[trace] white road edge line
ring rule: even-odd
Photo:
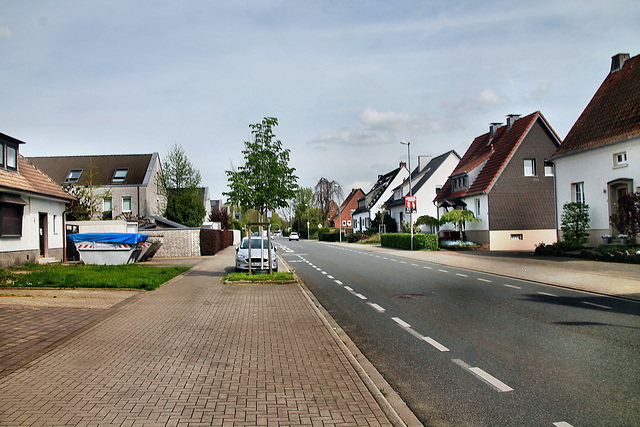
[[[422,339],[437,349],[442,352],[446,352],[450,351],[448,348],[439,343],[433,339],[429,337],[423,337]]]
[[[588,302],[586,301],[582,301],[582,303],[588,305],[598,307],[598,308],[609,309],[609,310],[613,308],[612,307],[599,304],[595,303]]]
[[[401,319],[397,317],[393,317],[392,320],[393,320],[401,326],[401,327],[406,328],[410,328],[411,326],[411,325],[405,322]]]
[[[452,359],[453,362],[457,364],[461,367],[474,375],[495,389],[500,392],[508,392],[513,391],[513,389],[501,381],[489,374],[483,370],[477,367],[472,367],[467,364],[463,361],[459,359]]]
[[[382,307],[379,305],[374,303],[368,302],[367,304],[375,310],[379,312],[380,313],[384,313],[386,310]]]

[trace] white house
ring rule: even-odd
[[[19,265],[28,262],[47,262],[63,260],[65,235],[64,228],[64,213],[67,205],[75,199],[18,153],[19,147],[23,142],[4,134],[0,134],[0,266]]]
[[[382,211],[382,207],[385,201],[391,196],[393,189],[401,183],[407,178],[409,173],[405,163],[401,162],[397,168],[384,175],[379,175],[378,179],[370,190],[365,196],[358,199],[358,206],[352,215],[353,221],[353,232],[359,232],[364,231],[371,227],[371,222],[375,217],[378,212]]]
[[[560,229],[563,204],[570,202],[581,202],[589,205],[590,223],[589,245],[602,244],[601,235],[617,236],[617,231],[610,224],[610,216],[616,212],[618,199],[627,194],[640,191],[640,55],[630,58],[630,54],[619,54],[612,57],[611,70],[552,158],[555,165],[557,204],[557,221]]]
[[[433,200],[444,184],[460,160],[460,156],[453,150],[434,158],[430,156],[418,156],[418,165],[411,174],[411,192],[417,201],[417,212],[413,214],[413,221],[420,217],[426,215],[437,219],[438,209]],[[387,209],[398,224],[398,232],[402,232],[402,224],[409,221],[410,215],[405,213],[405,206],[404,197],[410,195],[410,183],[408,178],[394,188],[391,196],[385,203]],[[423,225],[420,231],[426,233],[435,233],[437,229]]]

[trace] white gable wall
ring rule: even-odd
[[[589,245],[596,245],[602,243],[600,235],[615,233],[609,223],[609,196],[609,183],[619,179],[632,179],[632,192],[640,191],[640,138],[634,139],[567,156],[554,159],[555,167],[558,230],[561,226],[562,207],[565,203],[573,201],[572,184],[584,182],[585,203],[589,205],[590,223],[590,238]],[[627,166],[621,167],[614,165],[614,154],[625,151],[627,158]]]

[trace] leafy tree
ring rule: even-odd
[[[314,200],[319,209],[323,226],[326,225],[330,212],[331,202],[336,198],[343,198],[343,191],[341,185],[335,181],[330,181],[326,178],[322,177],[315,186],[314,191]]]
[[[464,241],[464,227],[466,222],[479,222],[482,220],[475,217],[472,211],[459,209],[454,209],[454,210],[447,212],[443,214],[440,220],[441,225],[449,223],[456,225],[461,235],[461,237]]]
[[[175,194],[168,198],[165,214],[166,218],[189,227],[199,227],[202,223],[203,219],[206,214],[206,210],[202,201],[201,201],[191,193],[184,193],[180,194]]]
[[[635,192],[637,193],[628,194],[619,198],[617,204],[617,212],[610,217],[611,224],[622,234],[626,234],[629,236],[634,237],[640,234],[640,192]]]
[[[102,189],[100,185],[94,184],[94,178],[99,172],[91,163],[87,175],[87,185],[78,185],[71,183],[66,183],[62,185],[66,191],[78,199],[66,210],[67,216],[67,220],[83,221],[90,220],[103,220],[103,216],[102,207],[103,199],[111,197],[111,190],[107,189]]]
[[[166,197],[166,208],[163,215],[168,219],[192,227],[196,227],[201,225],[206,213],[200,191],[198,187],[201,182],[201,175],[188,158],[183,148],[176,143],[171,148],[163,161],[163,167],[158,176],[158,191]]]
[[[396,220],[390,214],[386,209],[377,212],[371,223],[370,229],[372,229],[377,233],[380,225],[384,225],[385,233],[395,233],[398,229],[398,225]]]
[[[226,171],[229,181],[230,192],[223,192],[228,198],[228,202],[236,204],[245,209],[253,208],[257,210],[263,219],[267,208],[275,209],[284,207],[293,196],[297,185],[297,178],[294,174],[295,169],[288,166],[290,155],[290,149],[284,149],[281,141],[276,139],[272,128],[278,124],[277,118],[266,117],[259,123],[250,125],[253,141],[245,141],[244,158],[244,164],[240,166],[236,170]]]
[[[221,209],[214,207],[209,215],[208,220],[212,222],[220,222],[222,230],[229,230],[231,223],[231,219],[226,209]]]
[[[418,217],[414,224],[417,226],[425,225],[430,226],[438,226],[440,225],[440,221],[436,218],[432,217],[428,215],[425,215]]]
[[[588,240],[589,233],[587,231],[590,222],[589,211],[589,205],[577,202],[568,202],[563,205],[563,211],[561,217],[561,229],[563,233],[563,239],[573,248],[581,248]]]

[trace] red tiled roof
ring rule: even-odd
[[[451,178],[447,181],[434,200],[453,199],[475,194],[479,194],[488,192],[523,139],[537,120],[542,120],[547,128],[551,131],[559,143],[560,140],[546,120],[539,111],[514,121],[509,131],[506,126],[498,127],[490,143],[490,133],[488,132],[474,139],[472,143],[450,176],[469,172],[486,161],[480,172],[468,189],[452,192]]]
[[[0,188],[4,188],[17,190],[68,200],[73,200],[74,198],[33,165],[20,154],[18,157],[18,172],[13,172],[0,168]]]
[[[569,132],[563,143],[556,152],[553,157],[571,154],[640,136],[640,54],[625,61],[621,69],[608,75],[583,112]]]

